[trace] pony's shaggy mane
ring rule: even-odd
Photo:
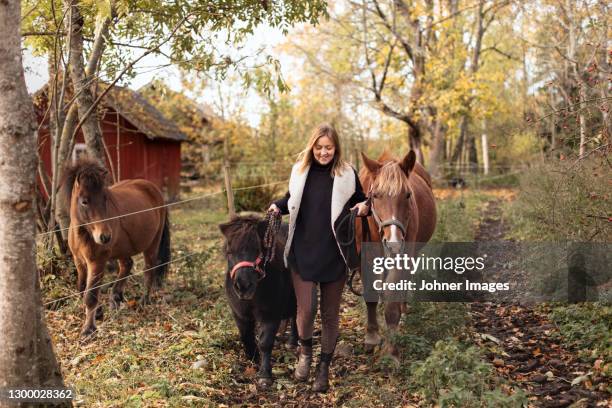
[[[221,226],[226,232],[226,244],[224,248],[225,253],[228,254],[237,251],[247,243],[249,244],[260,243],[260,238],[258,232],[258,225],[262,220],[261,218],[253,215],[247,216],[238,216],[226,223]]]
[[[109,184],[107,179],[108,171],[97,162],[90,159],[81,159],[73,165],[68,165],[65,169],[61,184],[64,193],[66,197],[67,202],[70,202],[75,181],[78,180],[80,184],[85,190],[95,192],[100,191]]]

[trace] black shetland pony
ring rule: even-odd
[[[282,320],[292,318],[290,343],[295,345],[297,341],[297,329],[295,323],[296,301],[289,270],[284,265],[282,256],[277,256],[264,267],[263,262],[264,251],[263,240],[267,225],[266,221],[256,216],[234,217],[230,222],[218,225],[226,240],[224,250],[228,262],[226,271],[225,288],[247,357],[260,363],[257,379],[257,386],[262,389],[268,388],[272,383],[271,354],[276,334]],[[287,224],[283,224],[276,238],[276,254],[282,254],[286,242],[288,229]],[[255,330],[259,330],[256,342]]]

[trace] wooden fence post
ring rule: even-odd
[[[236,215],[234,200],[234,196],[231,184],[230,170],[229,159],[229,137],[226,133],[224,140],[224,157],[223,161],[224,177],[225,186],[228,206],[229,217],[232,218]]]

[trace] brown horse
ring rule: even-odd
[[[145,264],[145,291],[142,301],[147,304],[152,286],[160,287],[167,272],[170,259],[170,237],[167,211],[161,191],[152,183],[143,179],[124,180],[109,187],[107,170],[93,161],[83,160],[66,169],[62,185],[70,205],[70,228],[68,234],[68,242],[77,270],[77,283],[79,292],[83,292],[86,316],[81,335],[86,337],[96,331],[95,321],[100,287],[107,261],[111,259],[117,259],[119,266],[118,279],[113,286],[110,304],[111,308],[117,308],[124,299],[124,287],[133,265],[132,256],[143,252]]]
[[[416,249],[414,243],[425,243],[432,237],[436,223],[436,207],[430,177],[422,166],[416,162],[416,154],[411,150],[401,161],[397,161],[386,152],[377,160],[372,160],[362,153],[364,165],[360,172],[360,180],[371,201],[372,216],[367,218],[372,242],[381,242],[384,247],[389,243],[398,242],[403,246],[408,243],[407,253],[414,257]],[[377,318],[377,302],[367,302],[367,327],[365,341],[367,349],[373,349],[382,339],[378,332],[379,328]],[[396,332],[402,314],[402,304],[398,302],[387,302],[385,308],[385,319],[389,335],[387,340]],[[397,351],[390,341],[387,341],[385,349],[397,362]],[[386,278],[390,283],[396,279],[392,271]],[[362,237],[361,230],[361,223],[356,223],[358,237]]]

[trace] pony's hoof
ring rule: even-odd
[[[114,293],[110,299],[109,301],[109,305],[111,309],[115,310],[119,309],[121,304],[124,300],[124,298],[122,294]]]
[[[399,369],[401,365],[400,362],[399,358],[397,356],[390,354],[385,354],[384,356],[387,358],[390,363],[391,367],[395,369]]]
[[[369,353],[373,352],[377,346],[381,343],[382,340],[381,336],[377,333],[366,333],[365,340],[365,351]]]
[[[393,347],[386,345],[383,350],[383,356],[390,362],[392,367],[397,369],[400,368],[400,360],[397,354],[397,350]]]
[[[273,380],[272,378],[262,377],[257,379],[257,388],[261,390],[265,390],[269,389],[272,385],[273,384]]]
[[[98,306],[96,310],[95,315],[96,320],[103,320],[104,316],[104,314],[102,306],[100,306],[102,305]]]
[[[80,334],[82,340],[89,340],[93,338],[97,332],[97,328],[95,326],[91,326],[89,327],[83,328]]]

